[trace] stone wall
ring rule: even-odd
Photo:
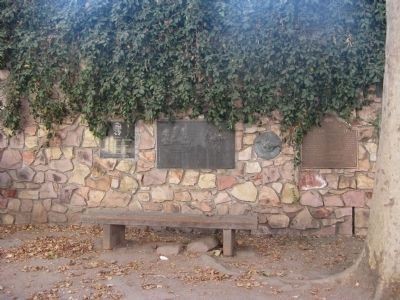
[[[352,125],[358,131],[359,147],[359,165],[357,169],[334,169],[302,170],[294,166],[294,149],[285,143],[279,156],[271,160],[258,159],[252,147],[256,137],[262,132],[271,131],[281,135],[278,114],[270,118],[265,118],[257,125],[237,124],[235,129],[236,153],[236,168],[229,170],[202,170],[156,169],[156,124],[146,124],[140,121],[136,125],[136,159],[103,159],[99,157],[99,142],[79,118],[60,127],[55,137],[45,147],[47,132],[27,115],[23,131],[10,138],[0,128],[0,223],[7,224],[36,223],[78,223],[82,212],[91,207],[122,207],[132,211],[154,211],[225,215],[258,214],[261,232],[274,233],[353,234],[353,216],[356,234],[364,235],[366,231],[372,190],[377,147],[377,141],[373,124],[380,109],[380,99],[375,97],[373,103],[359,112]]]

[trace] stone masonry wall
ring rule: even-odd
[[[256,137],[262,132],[272,131],[281,136],[278,114],[270,118],[265,118],[257,125],[237,124],[235,129],[236,149],[236,168],[229,170],[203,170],[157,169],[155,143],[156,124],[146,124],[140,121],[136,125],[136,159],[103,159],[99,157],[99,142],[79,118],[62,126],[55,137],[49,141],[49,146],[45,146],[47,132],[25,113],[24,130],[11,138],[0,127],[0,224],[45,223],[79,223],[80,216],[86,209],[96,207],[121,207],[133,211],[154,211],[226,215],[258,214],[261,233],[353,234],[353,216],[355,234],[362,235],[366,232],[372,190],[377,147],[377,140],[373,124],[381,107],[380,98],[374,97],[371,105],[359,112],[352,125],[358,131],[359,145],[359,165],[357,169],[334,169],[302,170],[294,167],[294,149],[285,143],[281,152],[274,160],[258,159],[252,147]]]

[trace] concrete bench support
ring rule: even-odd
[[[123,244],[125,241],[125,225],[118,225],[104,224],[103,227],[103,249],[110,250],[119,245]]]
[[[235,241],[235,230],[231,229],[223,229],[223,252],[224,256],[232,256],[234,255]]]

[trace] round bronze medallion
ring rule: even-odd
[[[280,138],[273,132],[269,131],[261,134],[255,139],[254,148],[256,153],[258,157],[268,160],[275,158],[281,151],[282,146],[282,142]]]

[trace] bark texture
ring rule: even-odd
[[[378,156],[376,177],[370,217],[370,223],[367,243],[368,247],[370,267],[377,272],[382,282],[389,284],[396,281],[400,281],[400,0],[386,0],[387,12],[386,58],[383,97],[382,120]]]

